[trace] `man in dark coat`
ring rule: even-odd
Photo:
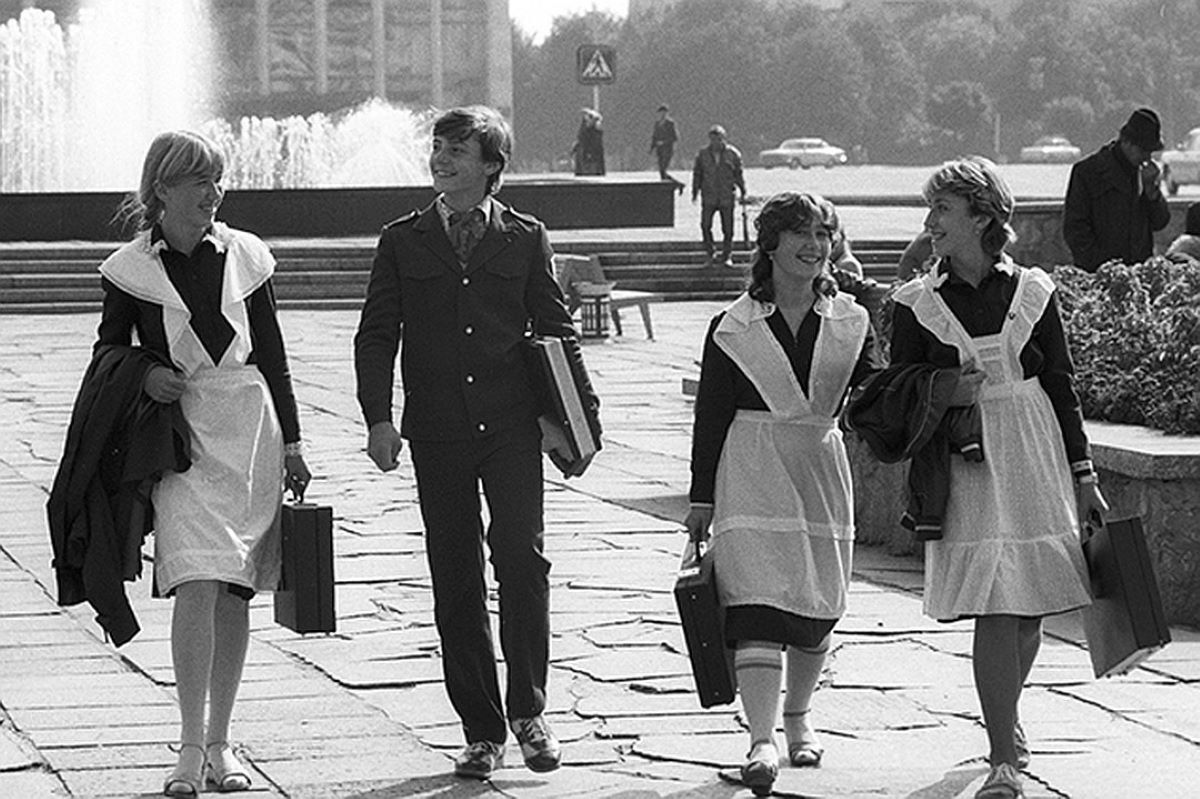
[[[703,244],[711,264],[719,264],[732,268],[732,243],[734,232],[734,210],[736,195],[735,191],[741,191],[741,201],[745,202],[746,192],[741,155],[737,148],[727,143],[727,133],[722,125],[713,125],[709,131],[709,145],[698,152],[693,166],[692,189],[692,201],[701,198],[701,214],[700,221]],[[723,235],[721,255],[719,259],[714,256],[715,247],[712,229],[714,215],[719,213]]]
[[[543,718],[549,655],[549,562],[543,553],[543,464],[539,409],[526,367],[527,332],[560,338],[583,378],[581,392],[592,409],[599,404],[583,371],[578,338],[555,279],[546,227],[535,218],[512,210],[493,198],[512,150],[509,124],[493,109],[476,106],[449,110],[436,121],[429,164],[438,198],[428,207],[387,224],[380,237],[355,342],[358,399],[368,426],[368,455],[383,472],[396,469],[403,439],[408,438],[424,526],[446,689],[461,720],[467,745],[454,762],[457,776],[487,780],[502,763],[508,726],[516,736],[527,767],[540,772],[560,766],[560,747]],[[500,639],[507,671],[507,692],[500,694],[487,602],[485,542],[499,587]],[[399,432],[392,423],[394,362],[400,348],[404,404]],[[567,476],[582,474],[591,456],[572,463],[554,460]],[[480,485],[487,502],[489,522],[485,530],[481,516]]]
[[[1104,262],[1116,259],[1128,264],[1141,262],[1153,254],[1153,233],[1169,224],[1170,214],[1167,202],[1161,191],[1159,166],[1151,159],[1152,153],[1163,149],[1160,119],[1151,108],[1138,108],[1120,130],[1118,137],[1072,167],[1063,212],[1063,235],[1078,267],[1092,273]]]
[[[657,118],[654,124],[650,147],[650,151],[655,154],[660,177],[664,181],[672,182],[678,192],[682,193],[684,184],[669,174],[668,169],[672,160],[674,147],[679,138],[675,121],[669,116],[669,108],[665,103],[657,108]]]

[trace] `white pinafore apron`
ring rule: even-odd
[[[775,308],[743,295],[728,309],[713,338],[752,382],[770,411],[739,410],[728,430],[716,476],[712,549],[721,600],[724,605],[766,605],[809,618],[835,619],[843,615],[851,572],[854,529],[851,473],[836,417],[869,328],[868,313],[845,294],[819,299],[814,309],[823,317],[813,354],[808,399],[803,393],[788,357],[765,321]]]
[[[216,364],[190,326],[191,313],[167,276],[157,252],[162,246],[150,244],[148,231],[116,252],[101,267],[101,272],[116,285],[136,297],[160,304],[172,361],[187,380],[180,406],[191,430],[192,466],[184,473],[167,472],[152,494],[155,516],[155,582],[160,594],[168,595],[182,583],[194,580],[224,581],[258,591],[275,590],[280,572],[279,514],[282,497],[283,471],[282,434],[268,385],[256,366],[246,364],[252,349],[246,299],[271,276],[275,260],[260,239],[217,223],[209,237],[226,257],[221,309],[235,336]]]
[[[925,285],[911,306],[918,321],[941,341],[958,349],[961,364],[973,364],[987,374],[979,400],[982,418],[984,462],[972,464],[954,456],[951,461],[949,498],[943,521],[943,540],[926,543],[924,611],[938,621],[988,614],[1043,616],[1075,609],[1091,602],[1079,539],[1075,495],[1061,431],[1052,404],[1037,378],[1025,379],[1019,356],[1050,299],[1054,284],[1042,270],[1020,269],[1018,286],[1000,333],[971,338],[933,287],[934,274],[924,278]]]

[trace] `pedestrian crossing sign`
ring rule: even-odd
[[[577,49],[577,75],[579,82],[586,85],[609,84],[615,82],[616,72],[616,50],[614,46],[593,44],[584,44]]]

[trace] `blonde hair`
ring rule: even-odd
[[[219,182],[223,175],[225,160],[224,154],[216,143],[201,134],[190,131],[169,131],[157,135],[149,147],[144,160],[138,191],[126,198],[118,212],[118,218],[125,223],[134,222],[139,230],[148,229],[160,220],[164,209],[156,188],[174,185],[188,178],[199,177]]]
[[[985,252],[994,258],[998,258],[1006,246],[1016,241],[1017,236],[1011,225],[1015,202],[1011,189],[999,174],[996,165],[988,159],[981,156],[969,156],[957,160],[946,162],[925,183],[922,193],[926,202],[930,203],[936,194],[947,193],[962,197],[967,200],[970,213],[975,216],[987,216],[990,221],[981,236],[981,244]]]

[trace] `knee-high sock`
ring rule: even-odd
[[[783,707],[784,728],[789,744],[808,739],[812,734],[808,711],[825,663],[831,640],[827,637],[817,649],[809,649],[789,646],[787,650],[787,690]]]
[[[782,681],[782,652],[779,645],[766,642],[740,642],[735,653],[735,669],[743,707],[750,730],[751,741],[772,740],[778,714]]]

